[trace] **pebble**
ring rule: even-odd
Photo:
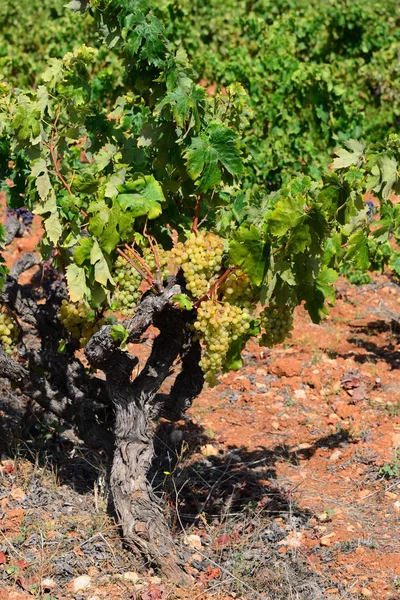
[[[122,574],[122,579],[133,582],[133,583],[137,582],[140,578],[138,574],[135,572],[126,572]]]
[[[337,450],[333,452],[329,458],[330,463],[331,462],[334,462],[338,460],[342,455],[342,452],[339,450]]]
[[[76,593],[83,591],[87,589],[91,586],[91,578],[87,575],[82,575],[72,580],[72,590],[75,594]]]
[[[367,597],[372,597],[373,593],[370,589],[365,587],[361,591],[362,596]]]
[[[211,444],[207,444],[204,446],[202,446],[200,450],[202,455],[207,457],[208,456],[217,456],[218,454],[219,453],[217,448],[216,448]]]
[[[50,578],[46,578],[42,580],[41,584],[43,589],[46,590],[51,590],[55,588],[56,584],[54,580]]]
[[[189,535],[184,538],[184,543],[189,546],[193,548],[198,550],[202,548],[202,545],[200,536],[193,534]]]

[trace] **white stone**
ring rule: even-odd
[[[86,590],[91,586],[91,577],[87,575],[83,575],[76,578],[72,581],[72,590],[75,594],[76,593]]]

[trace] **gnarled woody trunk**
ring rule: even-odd
[[[86,356],[91,365],[105,373],[107,382],[87,372],[74,353],[59,354],[57,350],[60,339],[64,339],[66,334],[58,319],[59,306],[66,293],[62,286],[49,298],[45,305],[37,305],[18,283],[18,276],[38,260],[32,255],[25,255],[13,268],[5,283],[2,293],[2,301],[25,322],[34,327],[41,342],[40,350],[26,353],[26,361],[23,365],[0,349],[0,375],[16,382],[26,395],[32,398],[45,408],[74,425],[80,437],[90,445],[104,448],[111,452],[114,444],[114,456],[111,474],[111,491],[124,536],[129,545],[140,552],[151,562],[157,564],[170,579],[180,583],[187,583],[187,576],[182,569],[161,504],[152,491],[148,476],[154,453],[153,440],[156,423],[160,416],[173,420],[179,419],[202,389],[203,377],[199,364],[201,354],[199,342],[194,340],[190,325],[194,315],[171,306],[171,298],[182,291],[178,277],[170,278],[161,294],[146,293],[136,311],[135,316],[124,323],[129,332],[128,342],[138,343],[148,327],[153,324],[161,331],[153,344],[151,355],[139,375],[132,381],[132,371],[139,361],[128,353],[120,351],[119,344],[111,337],[111,326],[105,326],[92,337],[85,349]],[[180,369],[169,394],[158,393],[162,383],[172,373],[174,362],[180,356]],[[114,431],[110,432],[110,425],[114,419]]]
[[[200,349],[198,342],[193,341],[189,325],[191,317],[186,313],[173,308],[165,301],[169,295],[166,289],[162,295],[146,297],[133,320],[130,339],[135,342],[152,321],[161,331],[154,341],[151,354],[145,366],[132,383],[131,376],[133,368],[137,362],[135,358],[121,351],[112,342],[106,327],[94,336],[86,349],[86,355],[93,365],[102,368],[106,375],[108,394],[115,407],[115,445],[111,476],[111,488],[114,504],[125,539],[135,550],[139,549],[149,562],[159,565],[164,574],[177,583],[188,584],[188,577],[181,568],[180,562],[161,503],[152,490],[148,475],[154,456],[153,440],[156,422],[161,415],[173,420],[179,418],[202,388],[203,377],[199,367]],[[177,356],[181,356],[181,368],[169,395],[157,393],[163,381],[172,373],[171,369]],[[147,311],[147,319],[142,318]]]

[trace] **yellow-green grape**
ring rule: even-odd
[[[161,247],[157,245],[157,254],[160,265],[162,278],[163,280],[167,278],[169,274],[168,268],[168,264],[170,260],[170,252],[165,250]],[[147,266],[154,275],[156,274],[156,263],[154,253],[150,247],[145,247],[142,251],[144,260]]]
[[[260,341],[260,345],[270,347],[283,342],[287,338],[293,337],[290,332],[293,328],[293,308],[289,306],[278,307],[275,303],[271,303],[270,305],[264,308],[260,315],[261,326],[266,330],[261,337]]]
[[[176,264],[181,266],[184,274],[187,288],[195,298],[200,298],[207,293],[213,283],[217,280],[222,264],[222,258],[224,251],[223,240],[213,233],[199,231],[191,234],[189,238],[183,243],[178,243],[172,251],[172,255]]]
[[[117,287],[113,294],[111,303],[113,310],[119,310],[123,316],[131,315],[139,301],[140,297],[139,287],[142,280],[140,275],[133,266],[128,263],[122,257],[118,257],[114,265],[113,276],[117,283]]]
[[[12,351],[12,346],[18,337],[18,327],[16,322],[10,314],[6,311],[2,311],[0,314],[0,339],[5,352],[10,355]]]
[[[248,309],[232,305],[227,302],[217,302],[212,299],[208,299],[201,303],[198,309],[197,315],[197,319],[194,324],[194,328],[204,347],[201,359],[199,363],[203,371],[206,381],[211,385],[217,384],[217,375],[222,371],[228,350],[232,342],[236,340],[248,330],[250,326],[251,315]]]
[[[89,305],[83,302],[75,303],[71,303],[64,299],[61,305],[59,315],[58,315],[61,322],[74,339],[79,340],[80,347],[84,348],[94,333],[95,333],[106,323],[106,319],[102,318],[95,320],[93,318],[93,312]]]
[[[247,275],[243,273],[244,272],[238,269],[231,273],[225,281],[218,287],[218,293],[221,294],[223,300],[227,301],[231,304],[238,305],[243,307],[250,308],[252,301],[253,291],[250,280]]]

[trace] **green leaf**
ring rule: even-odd
[[[109,281],[114,286],[115,283],[111,275],[108,264],[101,249],[97,240],[94,239],[90,254],[90,260],[92,265],[94,265],[95,281],[106,287]]]
[[[316,289],[323,293],[324,298],[330,300],[333,304],[335,300],[335,294],[333,284],[337,281],[338,277],[338,273],[334,269],[323,266],[317,276],[315,285]]]
[[[165,202],[165,197],[161,186],[157,180],[152,176],[145,175],[135,180],[126,182],[123,186],[119,186],[119,190],[123,192],[130,192],[120,194],[117,198],[118,203],[122,209],[129,212],[131,217],[135,218],[145,216],[151,219],[157,218],[162,212],[161,204]]]
[[[127,340],[129,335],[129,330],[125,329],[123,325],[121,324],[115,324],[111,326],[110,334],[112,339],[116,342],[123,342]]]
[[[259,230],[253,225],[248,226],[242,225],[235,233],[233,239],[230,243],[228,256],[230,263],[239,267],[249,276],[251,282],[257,286],[261,285],[269,263],[269,246],[262,241]]]
[[[45,202],[36,206],[32,213],[44,216],[48,214],[50,215],[43,220],[43,225],[49,239],[56,246],[62,234],[63,230],[61,223],[59,219],[58,210],[56,199],[54,192],[52,192]]]
[[[49,193],[52,188],[51,184],[50,179],[47,172],[39,176],[36,180],[35,184],[39,194],[40,199],[44,201],[45,200],[46,200]]]
[[[193,309],[193,304],[189,297],[185,294],[177,294],[172,298],[172,302],[178,304],[181,309],[189,311]]]
[[[144,216],[146,216],[150,219],[156,219],[162,212],[162,206],[157,202],[144,198],[138,194],[122,194],[117,197],[117,200],[123,210],[128,210],[133,218]]]
[[[400,252],[393,252],[389,262],[389,266],[400,278]]]
[[[77,265],[82,266],[82,264],[90,259],[93,242],[92,238],[87,237],[85,238],[81,238],[76,246],[74,250],[74,260]]]
[[[72,302],[77,302],[84,299],[88,296],[89,291],[86,284],[85,270],[81,267],[75,264],[71,264],[66,267],[66,275],[68,286],[69,295]]]
[[[361,166],[363,159],[363,154],[365,149],[365,145],[356,140],[353,139],[345,142],[345,146],[352,152],[344,149],[337,150],[335,153],[337,157],[333,162],[333,169],[337,170],[338,169],[346,168],[352,166]]]
[[[346,253],[346,261],[351,262],[355,266],[363,270],[368,269],[370,263],[369,256],[368,242],[368,238],[364,231],[360,230],[349,237],[348,244],[348,249]]]
[[[111,176],[109,181],[106,186],[105,193],[105,197],[112,198],[118,195],[118,190],[117,186],[119,186],[124,183],[126,175],[127,170],[126,168],[122,168]]]
[[[195,181],[199,191],[205,192],[221,182],[224,170],[236,177],[241,175],[243,168],[239,149],[237,145],[237,136],[233,131],[221,125],[212,125],[209,129],[202,137],[193,138],[190,146],[185,153],[186,165],[190,177]]]
[[[292,196],[290,195],[279,199],[272,210],[266,214],[265,219],[268,225],[268,229],[273,235],[280,237],[284,236],[290,229],[297,226],[306,214],[306,200],[304,196],[300,194]]]
[[[111,161],[118,151],[118,149],[115,145],[107,143],[94,157],[94,162],[97,167],[98,171],[103,170]]]

